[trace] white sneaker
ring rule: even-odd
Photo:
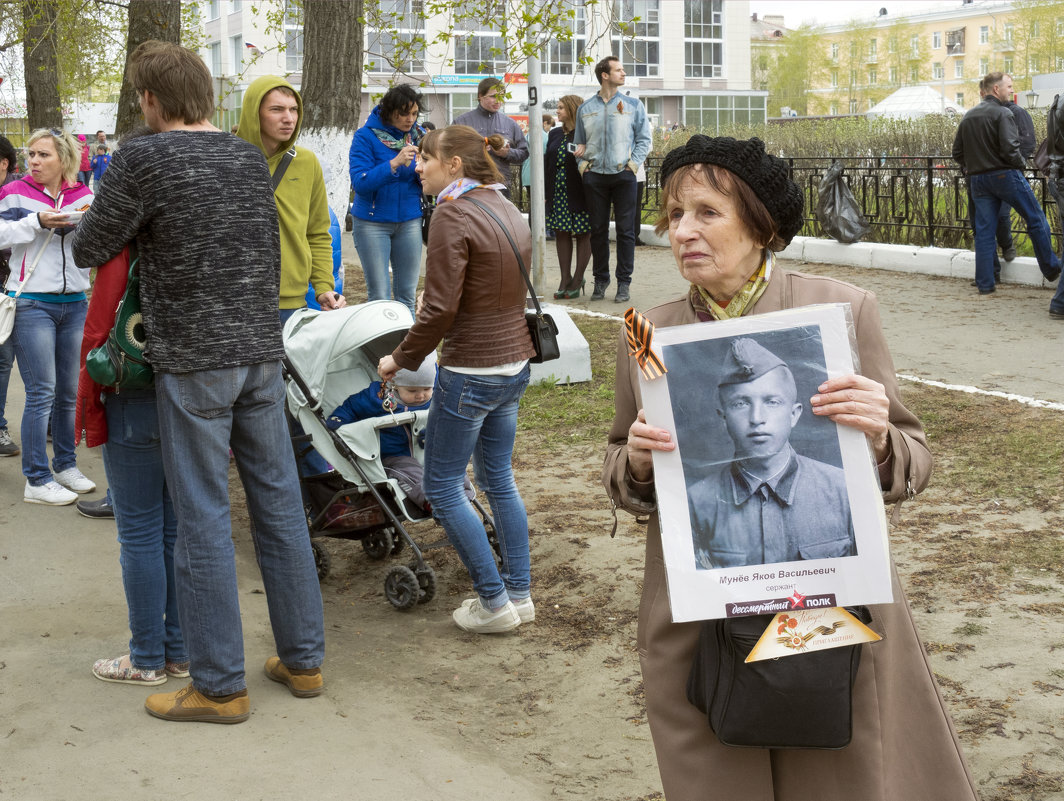
[[[27,482],[24,493],[24,502],[58,506],[72,504],[77,499],[77,495],[61,486],[55,481],[50,481],[45,484],[36,487]]]
[[[530,623],[535,620],[535,609],[531,596],[517,601],[511,601],[518,614],[521,624]],[[463,601],[461,607],[468,607],[479,599],[471,598]]]
[[[91,492],[96,489],[96,484],[85,476],[75,466],[55,474],[55,481],[67,489],[79,494],[83,494]]]
[[[468,605],[464,604],[453,612],[452,617],[457,626],[466,631],[485,634],[506,632],[518,627],[522,623],[512,602],[507,601],[506,605],[495,611],[487,610],[482,606],[479,598],[475,598]]]

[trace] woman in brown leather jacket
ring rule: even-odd
[[[525,284],[513,247],[502,228],[480,204],[498,216],[521,252],[525,265],[532,261],[529,229],[515,207],[501,195],[502,179],[486,148],[489,142],[472,128],[458,125],[428,133],[421,142],[417,168],[425,194],[438,196],[428,239],[425,289],[417,320],[395,352],[381,359],[378,370],[382,380],[389,381],[399,368],[414,369],[443,340],[440,365],[428,419],[423,486],[432,510],[471,575],[476,594],[452,613],[459,628],[478,633],[503,633],[535,619],[530,593],[530,563],[526,512],[513,477],[511,463],[519,401],[529,381],[528,358],[535,354],[525,321]],[[502,565],[500,573],[482,523],[462,488],[470,457],[474,460],[475,479],[490,501],[500,545]]]

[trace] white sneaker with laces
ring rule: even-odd
[[[530,623],[535,620],[535,608],[531,597],[529,597],[512,602],[522,624]],[[468,607],[479,599],[471,598],[463,601],[461,607]]]
[[[506,605],[497,610],[488,610],[482,606],[479,598],[475,598],[468,605],[464,604],[453,612],[452,617],[457,626],[466,631],[485,634],[506,632],[515,629],[522,623],[512,602],[507,601]]]
[[[96,489],[96,484],[85,476],[76,467],[72,467],[55,474],[55,481],[61,485],[74,493],[83,494],[91,492]]]
[[[76,493],[62,487],[55,481],[51,481],[39,486],[34,486],[27,482],[24,493],[25,502],[59,506],[72,504],[77,498]]]

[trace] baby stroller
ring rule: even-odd
[[[326,425],[326,416],[349,396],[378,379],[377,364],[382,356],[392,353],[414,321],[406,305],[391,301],[374,301],[328,312],[305,309],[295,312],[284,327],[283,337],[286,354],[283,364],[288,410],[301,425],[306,435],[292,437],[297,458],[312,447],[334,468],[333,472],[300,478],[319,578],[323,579],[329,571],[328,553],[312,540],[322,536],[361,541],[365,553],[375,561],[399,554],[407,546],[415,557],[406,565],[394,565],[386,574],[384,586],[386,599],[401,612],[432,599],[436,591],[436,575],[403,524],[431,519],[431,513],[409,500],[399,481],[387,475],[380,459],[379,430],[395,426],[409,426],[412,456],[423,463],[427,411],[404,412],[358,421],[330,430]],[[494,523],[481,504],[474,500],[490,539],[494,540]]]

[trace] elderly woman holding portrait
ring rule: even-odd
[[[687,700],[685,689],[702,624],[671,622],[653,477],[652,452],[675,449],[670,432],[647,424],[640,398],[637,367],[622,336],[617,358],[615,419],[610,433],[602,480],[614,504],[636,515],[650,515],[645,572],[637,634],[649,719],[665,794],[669,801],[742,798],[746,801],[801,799],[884,801],[905,798],[933,798],[937,801],[970,801],[978,797],[892,565],[894,603],[872,606],[873,627],[884,641],[865,646],[853,690],[852,742],[839,750],[733,748],[723,745],[708,726],[706,716]],[[803,224],[803,196],[783,161],[765,153],[762,141],[696,136],[667,155],[661,171],[662,213],[657,232],[667,231],[680,275],[689,285],[683,296],[645,313],[657,327],[715,321],[815,304],[849,302],[862,374],[829,378],[808,401],[813,412],[865,433],[875,455],[884,502],[896,502],[923,489],[931,474],[931,458],[920,423],[902,403],[874,294],[837,280],[780,269],[773,254],[785,248]]]

